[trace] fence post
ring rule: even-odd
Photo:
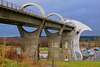
[[[6,42],[6,38],[4,37],[3,45],[2,52],[2,56],[3,54],[2,59],[2,63],[4,63],[5,55],[5,50]]]
[[[15,3],[15,8],[17,11],[17,5]]]
[[[32,16],[33,14],[33,9],[32,11]]]
[[[26,11],[27,13],[27,9],[26,7]]]
[[[29,10],[29,14],[32,14],[30,12],[30,8]]]
[[[11,8],[13,8],[13,4],[11,2]]]
[[[3,5],[3,0],[1,0],[1,5]]]
[[[8,6],[8,1],[7,3],[7,8]]]
[[[20,11],[20,7],[19,5],[19,9]]]

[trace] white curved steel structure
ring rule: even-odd
[[[60,17],[62,22],[64,22],[64,20],[62,16],[56,13],[51,13],[47,15],[47,18],[53,15],[56,15]]]
[[[30,6],[34,6],[38,8],[39,8],[40,12],[41,10],[42,17],[46,17],[45,13],[42,7],[34,3],[29,3],[25,4],[19,9],[22,10],[27,7]]]
[[[77,61],[78,60],[82,60],[83,58],[83,56],[80,49],[79,42],[80,36],[83,31],[88,30],[92,31],[88,26],[78,21],[74,20],[71,20],[67,19],[69,20],[66,19],[65,23],[70,22],[71,22],[76,26],[72,39],[71,47],[74,59]]]

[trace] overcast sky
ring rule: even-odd
[[[99,30],[100,26],[100,0],[5,0],[21,6],[24,4],[29,3],[35,3],[41,6],[44,10],[46,14],[47,15],[51,13],[57,13],[63,16],[63,18],[67,18],[80,21],[81,22],[87,25],[93,30],[92,32],[88,31],[86,31],[81,35],[90,36],[100,36],[100,28]],[[0,36],[5,36],[3,35],[10,36],[20,36],[20,35],[16,26],[10,25],[0,24]],[[32,6],[33,7],[29,7],[35,11],[39,12],[36,7]],[[44,31],[42,34],[43,35],[45,35]]]

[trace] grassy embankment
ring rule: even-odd
[[[64,67],[100,67],[100,62],[54,62],[54,65]],[[52,64],[52,62],[41,62],[47,64]]]
[[[10,59],[4,58],[4,60],[2,59],[2,56],[0,56],[0,67],[38,67],[38,65],[33,64],[33,61],[30,61],[30,60],[28,61],[27,59],[25,61],[19,62]],[[56,65],[56,66],[61,66],[61,67],[100,67],[100,62],[54,62],[54,65]],[[40,51],[48,51],[48,48],[39,48]],[[40,61],[41,63],[44,63],[44,64],[52,64],[52,62],[42,62]],[[6,50],[10,50],[10,48],[6,48]],[[62,49],[60,49],[61,51]],[[27,61],[27,62],[24,62]],[[100,43],[100,42],[99,42]],[[2,60],[3,60],[3,61]],[[41,67],[41,66],[40,67]]]

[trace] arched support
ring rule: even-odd
[[[74,58],[72,53],[71,44],[72,36],[74,32],[74,28],[72,31],[63,31],[62,38],[61,37],[62,47],[61,60],[63,62],[66,60],[64,59],[68,59],[68,61],[74,61]]]
[[[67,61],[74,61],[74,58],[72,52],[71,42],[73,34],[75,29],[74,29],[70,31],[63,31],[62,37],[61,40],[62,44],[62,48],[61,61],[64,62],[66,58],[67,59],[69,60]],[[64,21],[73,22],[69,19],[64,19]],[[63,22],[66,23],[68,22]],[[72,22],[72,24],[73,24],[73,23]]]
[[[62,29],[57,33],[51,33],[46,29],[44,29],[46,33],[48,40],[48,60],[52,61],[53,60],[57,62],[61,61],[60,60],[60,44],[61,36],[63,29]]]
[[[43,29],[42,26],[43,28],[43,23],[38,29],[32,32],[28,32],[23,29],[22,26],[17,26],[21,36],[22,41],[22,45],[20,45],[24,48],[23,49],[25,55],[30,57],[31,59],[36,60],[34,59],[39,59],[38,56],[39,52],[38,54],[38,45],[40,40],[40,36]]]
[[[73,21],[67,18],[64,19],[65,22],[64,23],[72,22],[72,25],[74,25]]]
[[[27,7],[30,6],[34,6],[38,8],[40,9],[38,10],[40,10],[43,17],[46,17],[45,13],[42,7],[34,3],[29,3],[25,4],[19,9],[22,10]]]
[[[38,50],[38,46],[40,39],[39,41],[41,34],[41,33],[43,29],[45,22],[45,18],[42,23],[41,21],[42,24],[38,27],[38,29],[32,32],[28,32],[23,29],[22,26],[17,26],[20,33],[23,44],[22,45],[25,55],[26,55],[32,59],[35,60],[39,59],[39,54],[38,56],[39,53],[38,52],[39,48]],[[33,3],[29,3],[24,5],[19,9],[22,10],[27,7],[30,6],[35,6],[39,8],[42,14],[42,16],[45,16],[46,17],[44,10],[38,5]]]
[[[47,19],[49,16],[56,15],[60,17],[62,22],[64,22],[64,20],[62,16],[56,13],[49,13],[51,14],[47,15]]]
[[[50,33],[47,29],[47,28],[44,29],[46,33],[48,40],[48,60],[53,61],[51,60],[58,62],[60,61],[60,47],[61,35],[65,26],[64,24],[61,29],[60,29],[58,33]],[[56,13],[52,13],[46,16],[48,17],[54,15],[56,15],[60,17],[63,22],[63,17]]]

